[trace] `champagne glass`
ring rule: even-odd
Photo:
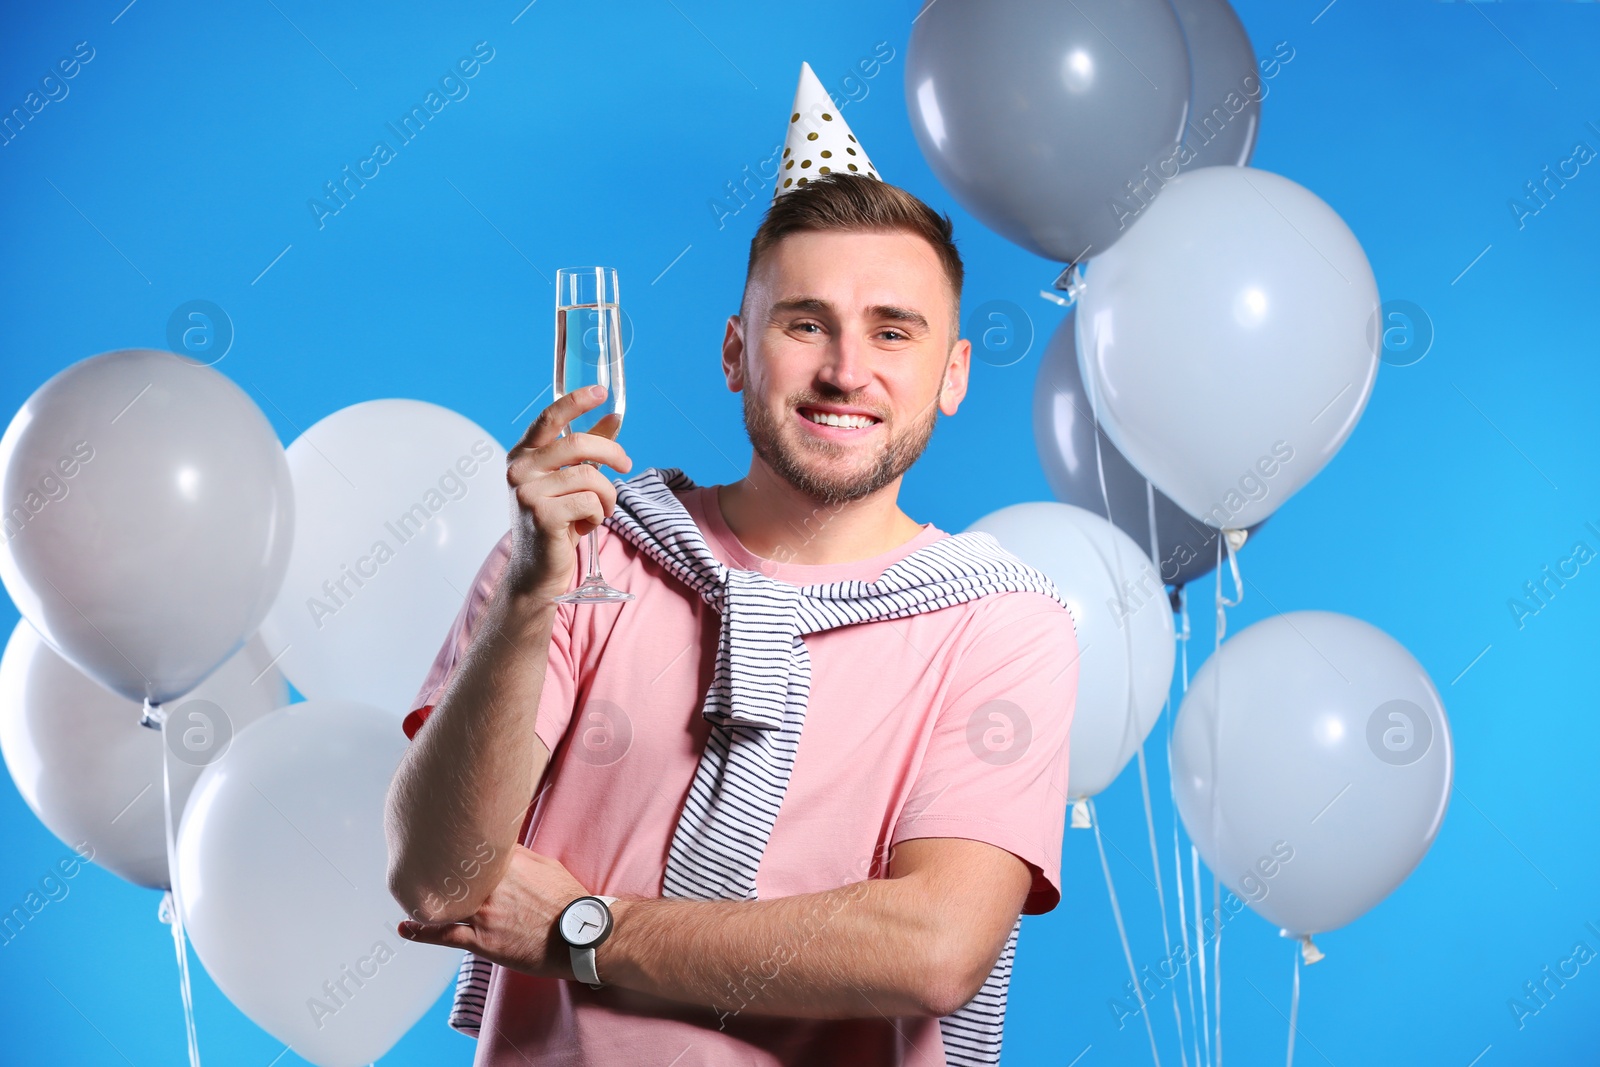
[[[563,434],[594,431],[603,421],[613,437],[620,428],[625,403],[623,349],[616,269],[603,267],[559,268],[556,277],[556,329],[554,375],[554,398],[594,385],[606,387],[606,401],[573,419]],[[587,536],[589,563],[585,578],[574,591],[557,597],[556,601],[583,604],[618,603],[634,599],[632,594],[611,587],[600,574],[597,547],[597,531],[591,530]]]

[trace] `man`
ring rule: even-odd
[[[709,793],[701,789],[709,759],[757,742],[710,709],[748,681],[726,650],[731,593],[694,586],[659,547],[645,500],[583,461],[630,472],[631,460],[609,435],[560,432],[599,397],[566,394],[542,412],[508,457],[518,521],[485,563],[406,724],[413,739],[388,802],[392,892],[414,920],[400,925],[410,939],[465,948],[494,966],[479,1035],[478,1063],[943,1064],[958,1027],[940,1028],[1008,966],[1019,914],[1049,911],[1058,901],[1068,733],[1077,680],[1075,627],[1053,588],[1018,579],[1004,591],[804,632],[793,640],[801,696],[777,790],[776,818],[747,828],[739,804],[758,788],[726,768]],[[901,479],[924,449],[939,414],[954,415],[966,391],[970,343],[958,338],[961,267],[946,218],[874,175],[813,178],[777,199],[753,240],[742,308],[727,323],[721,360],[729,389],[741,393],[753,454],[747,476],[727,486],[656,485],[658,507],[686,516],[711,572],[761,589],[854,594],[960,540],[908,517],[896,504]],[[671,888],[669,867],[737,885],[688,824],[720,817],[757,838],[755,882],[739,900]],[[553,603],[579,580],[579,539],[596,527],[605,579],[637,598],[619,607]],[[593,949],[579,949],[588,919],[611,930]]]

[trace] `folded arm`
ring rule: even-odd
[[[695,901],[675,899],[622,899],[613,904],[615,931],[597,950],[597,972],[606,984],[713,1009],[722,1019],[741,1013],[822,1019],[951,1014],[972,998],[989,975],[1022,908],[1032,880],[1029,866],[1010,852],[982,842],[955,838],[908,839],[893,849],[887,878],[870,878],[827,891],[759,901]],[[462,924],[401,924],[401,934],[414,940],[465,948],[504,966],[538,976],[572,979],[570,956],[554,927],[562,906],[586,891],[558,862],[519,846],[507,873],[480,911]]]
[[[750,1013],[817,1018],[951,1014],[974,996],[989,975],[1020,912],[1032,879],[1027,865],[1010,853],[982,842],[951,838],[907,840],[893,850],[888,878],[866,880],[824,892],[760,901],[687,901],[666,899],[617,902],[617,930],[597,951],[597,968],[604,981],[676,1000],[713,1006],[720,1014]]]

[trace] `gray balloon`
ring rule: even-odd
[[[914,21],[907,54],[905,90],[912,126],[924,156],[945,188],[985,225],[1021,246],[1050,259],[1071,263],[1099,253],[1112,245],[1162,186],[1155,166],[1174,155],[1181,140],[1190,94],[1189,60],[1178,16],[1165,0],[935,0]]]
[[[1047,480],[1056,498],[1106,517],[1110,501],[1110,520],[1148,553],[1150,544],[1147,481],[1094,423],[1094,412],[1080,375],[1075,346],[1074,315],[1070,313],[1053,335],[1043,355],[1034,391],[1033,418],[1036,447]],[[1162,581],[1178,587],[1211,571],[1217,562],[1219,530],[1193,518],[1158,489],[1154,491],[1159,554],[1155,561]],[[1095,450],[1096,431],[1105,478],[1105,493],[1101,489]],[[1248,529],[1253,534],[1267,519]]]
[[[0,578],[20,611],[58,653],[107,688],[132,700],[164,702],[191,691],[256,632],[279,590],[287,567],[293,529],[292,484],[283,448],[265,415],[237,385],[215,370],[167,352],[131,348],[88,358],[54,375],[25,402],[0,440],[0,498],[5,509]]]
[[[1254,51],[1243,25],[1227,0],[1170,0],[1183,26],[1191,67],[1190,109],[1178,162],[1180,170],[1216,165],[1244,166],[1251,157],[1259,133],[1260,105],[1266,90],[1257,67]]]
[[[1217,877],[1271,923],[1296,936],[1334,930],[1358,918],[1395,889],[1420,862],[1439,830],[1449,799],[1453,768],[1452,740],[1441,699],[1426,671],[1400,643],[1363,620],[1325,611],[1298,611],[1268,618],[1242,630],[1206,661],[1190,685],[1172,728],[1172,767],[1178,813],[1204,860]]]

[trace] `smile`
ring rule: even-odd
[[[837,414],[807,409],[799,409],[798,414],[811,424],[850,430],[864,429],[876,425],[880,420],[871,416],[855,414]]]

